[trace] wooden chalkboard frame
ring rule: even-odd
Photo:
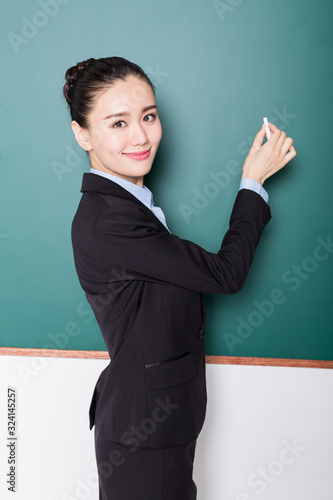
[[[206,356],[206,363],[209,364],[246,365],[265,366],[295,367],[314,368],[320,368],[333,369],[333,361],[323,360],[298,359],[276,358],[244,357],[224,356]],[[28,356],[37,357],[50,357],[65,358],[88,359],[110,359],[107,351],[95,351],[73,350],[41,349],[25,348],[0,347],[0,355]]]

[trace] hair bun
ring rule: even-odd
[[[66,71],[65,78],[66,82],[63,88],[63,90],[64,96],[68,104],[69,107],[70,105],[70,101],[71,93],[74,83],[75,82],[80,71],[82,71],[90,62],[95,61],[94,57],[89,59],[78,63],[74,66],[70,68]]]

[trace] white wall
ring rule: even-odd
[[[198,439],[194,475],[198,488],[198,500],[315,500],[331,500],[333,496],[333,398],[333,370],[301,368],[207,365],[208,411],[204,428]],[[109,361],[91,360],[0,356],[0,495],[1,499],[32,500],[98,500],[98,489],[94,451],[93,432],[88,429],[88,409],[96,378]],[[7,386],[14,386],[17,391],[17,491],[15,495],[7,491],[6,475],[9,470],[7,440]]]

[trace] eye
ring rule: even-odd
[[[149,122],[153,122],[156,118],[156,114],[152,113],[147,115],[143,118],[144,121]],[[126,122],[122,120],[121,120],[117,122],[115,122],[112,126],[112,128],[124,128],[124,127],[126,124]],[[125,125],[122,125],[123,124]]]
[[[112,128],[124,128],[119,124],[125,123],[123,124],[127,124],[123,121],[121,120],[117,122],[112,125]]]
[[[146,121],[152,122],[153,121],[156,119],[156,115],[152,113],[153,114],[149,114],[144,117],[145,122]],[[152,117],[152,119],[150,120],[145,120],[147,117]]]

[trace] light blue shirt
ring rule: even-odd
[[[269,198],[268,194],[261,184],[254,180],[255,179],[247,178],[242,178],[240,184],[239,190],[244,188],[249,189],[256,192],[257,193],[263,198],[266,203],[268,203]]]
[[[90,172],[101,176],[109,179],[115,182],[127,190],[152,211],[170,232],[169,228],[167,226],[164,214],[161,208],[155,205],[152,192],[144,185],[143,187],[137,185],[127,180],[115,175],[90,168]]]
[[[161,208],[155,205],[152,192],[144,185],[143,187],[137,185],[127,180],[115,175],[92,168],[90,168],[90,172],[99,175],[115,182],[133,195],[153,212],[168,230],[170,232],[169,228],[167,226],[164,214]],[[268,204],[268,195],[265,189],[255,180],[248,178],[241,179],[239,190],[244,189],[248,189],[257,192]]]

